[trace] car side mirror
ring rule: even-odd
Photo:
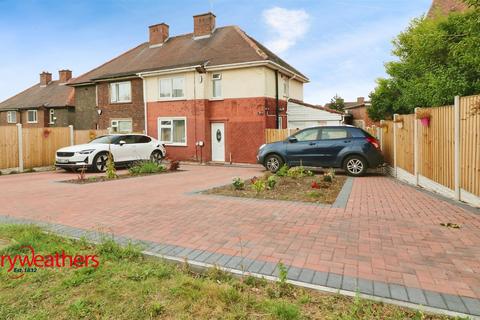
[[[294,143],[298,142],[298,139],[295,137],[289,137],[288,140],[290,143]]]
[[[119,145],[122,146],[127,143],[123,140],[121,140],[120,142],[119,140]]]

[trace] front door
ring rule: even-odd
[[[225,161],[225,132],[224,123],[212,123],[211,126],[211,134],[212,156],[212,161],[216,161],[223,162]]]

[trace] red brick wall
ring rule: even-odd
[[[205,146],[202,151],[204,161],[211,161],[211,123],[220,122],[225,123],[225,160],[234,162],[239,163],[255,163],[258,147],[265,142],[265,128],[275,128],[275,99],[260,97],[256,98],[228,99],[218,101],[198,100],[158,102],[148,103],[148,134],[158,138],[157,117],[185,116],[187,120],[187,146],[167,146],[167,153],[172,158],[182,160],[200,160],[200,150],[195,146],[195,142],[201,140],[205,141]],[[282,113],[284,117],[284,127],[286,127],[286,101],[281,101],[281,106],[285,109]],[[270,108],[267,116],[265,108]]]
[[[110,103],[110,83],[102,83],[98,85],[98,108],[102,110],[102,114],[99,116],[98,123],[99,129],[106,129],[111,126],[111,119],[131,118],[134,132],[144,132],[144,112],[143,89],[143,81],[140,79],[131,79],[132,103]]]
[[[376,123],[375,122],[369,118],[366,106],[361,107],[349,109],[348,108],[348,112],[353,115],[354,120],[364,120],[365,122],[365,126],[371,126]]]
[[[26,128],[31,127],[47,127],[48,125],[48,113],[43,109],[37,109],[37,123],[29,123],[27,122],[28,118],[28,111],[23,109],[20,113],[20,119],[18,117],[18,113],[17,115],[17,119],[18,123],[21,119],[22,126]]]
[[[12,124],[7,122],[7,111],[0,111],[0,126],[7,126],[11,125],[15,126],[17,124]],[[17,113],[17,122],[21,121],[20,120],[20,115],[18,111]]]

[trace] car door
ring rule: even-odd
[[[288,164],[293,166],[298,165],[312,166],[315,158],[315,147],[317,140],[319,136],[319,128],[308,128],[310,129],[305,129],[293,135],[288,140],[286,148],[287,160]]]
[[[315,145],[314,150],[313,162],[315,163],[315,166],[324,167],[333,167],[337,163],[336,159],[339,154],[344,148],[348,147],[352,140],[348,131],[346,127],[325,127],[320,129],[320,133],[319,138]]]
[[[147,160],[150,159],[150,156],[153,150],[152,145],[152,141],[150,137],[142,135],[137,135],[135,136],[136,146],[135,144],[136,152],[138,157],[143,160]]]
[[[121,162],[125,162],[132,161],[136,159],[135,152],[135,139],[133,135],[123,135],[117,139],[115,144],[111,146],[111,151],[113,156],[116,163]],[[124,141],[124,144],[119,143]]]

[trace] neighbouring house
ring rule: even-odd
[[[169,26],[165,23],[149,26],[149,40],[77,78],[69,84],[75,87],[76,112],[96,123],[99,129],[109,128],[112,132],[143,132],[157,138],[165,144],[170,157],[180,160],[224,161],[254,163],[259,146],[265,142],[265,128],[287,127],[286,115],[288,98],[303,99],[303,85],[309,79],[236,26],[216,27],[214,13],[193,16],[193,33],[174,36],[169,35]]]
[[[64,127],[73,124],[75,116],[74,99],[74,89],[65,84],[72,78],[72,72],[69,70],[59,70],[59,80],[52,80],[52,74],[48,72],[42,72],[40,75],[40,82],[20,93],[0,103],[0,126],[13,125],[20,123],[25,127]]]
[[[306,103],[300,100],[290,98],[288,101],[287,110],[287,127],[293,129],[302,129],[315,126],[336,125],[341,125],[343,122],[343,113],[329,108]]]
[[[433,0],[432,4],[427,15],[427,16],[431,18],[435,17],[439,15],[446,15],[451,12],[462,12],[468,9],[468,5],[464,2],[461,0]]]
[[[370,101],[366,101],[364,97],[358,97],[356,102],[345,102],[345,106],[344,109],[346,113],[352,116],[353,124],[358,127],[365,128],[376,124],[368,115],[368,109],[371,105]]]

